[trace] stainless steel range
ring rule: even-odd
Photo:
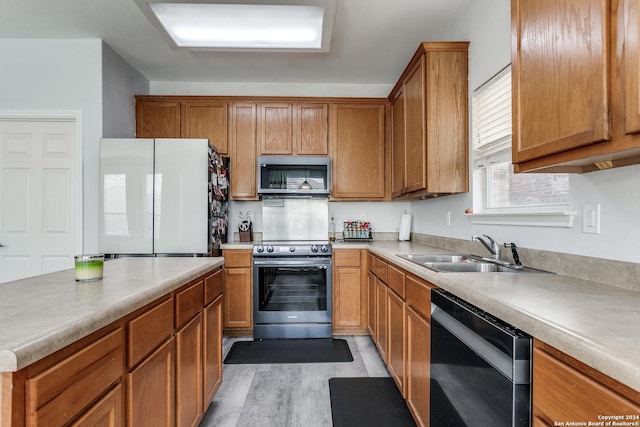
[[[254,266],[254,339],[293,338],[330,338],[332,334],[332,308],[331,304],[332,272],[332,246],[326,241],[303,242],[289,241],[281,242],[265,242],[253,246]]]
[[[332,248],[328,241],[328,200],[324,198],[264,198],[263,203],[263,242],[253,246],[254,276],[254,294],[253,298],[254,338],[330,338],[332,334]]]

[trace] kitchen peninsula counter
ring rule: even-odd
[[[412,242],[384,241],[350,243],[334,242],[333,249],[365,249],[393,264],[456,295],[601,372],[640,392],[640,296],[640,292],[563,275],[530,273],[438,273],[399,257],[398,254],[419,253],[451,253],[451,251],[436,247]],[[245,242],[237,244],[231,243],[224,245],[223,249],[241,249]]]
[[[47,274],[0,285],[0,372],[15,372],[45,357],[156,300],[168,294],[189,282],[223,265],[224,259],[220,257],[211,258],[201,257],[133,257],[105,261],[103,280],[91,282],[76,282],[74,269]]]
[[[590,366],[599,371],[640,392],[640,292],[562,275],[530,273],[438,273],[401,258],[396,255],[411,253],[446,253],[451,252],[440,248],[408,242],[376,242],[360,246],[382,258],[448,291]],[[352,244],[335,244],[336,249],[356,247]]]

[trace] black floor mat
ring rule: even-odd
[[[271,339],[258,341],[239,341],[235,342],[224,360],[224,364],[266,364],[289,363],[315,363],[338,362],[352,362],[353,358],[347,342],[342,339]]]
[[[360,426],[373,427],[379,426],[384,427],[392,426],[397,427],[415,427],[416,425],[401,394],[392,378],[386,377],[379,378],[375,377],[366,377],[362,378],[333,378],[329,379],[330,396],[333,422],[333,427],[356,427]]]

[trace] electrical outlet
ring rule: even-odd
[[[600,234],[600,222],[601,218],[600,211],[600,204],[584,204],[583,207],[583,233]]]
[[[451,213],[450,211],[446,211],[444,214],[444,222],[445,226],[451,226]]]

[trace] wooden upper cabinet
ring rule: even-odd
[[[293,118],[291,104],[271,103],[266,104],[258,104],[257,111],[258,146],[260,154],[292,154],[292,148]]]
[[[468,42],[424,42],[420,46],[388,98],[392,104],[392,178],[392,197],[420,198],[468,191]]]
[[[623,55],[622,62],[624,69],[624,84],[625,114],[624,121],[625,125],[624,130],[624,134],[634,134],[640,132],[640,46],[639,42],[640,12],[640,0],[624,0],[619,8],[624,15],[625,19],[617,22],[624,22],[623,35],[624,41],[622,55]]]
[[[161,97],[157,98],[140,96],[136,102],[136,136],[140,138],[206,138],[217,150],[219,154],[229,155],[228,142],[228,103],[224,101],[202,99]]]
[[[640,15],[638,0],[573,0],[558,2],[551,0],[512,0],[513,163],[515,172],[587,172],[614,167],[640,163],[640,60],[638,38]]]
[[[391,107],[392,141],[401,141],[401,143],[392,143],[392,172],[391,193],[392,197],[396,197],[406,193],[405,170],[405,111],[404,113],[405,103],[404,90],[401,88],[392,102]]]
[[[610,79],[609,64],[609,8],[610,0],[571,0],[559,2],[555,0],[512,0],[512,39],[513,131],[513,162],[519,163],[572,149],[608,139],[610,135],[609,83]]]
[[[404,111],[405,127],[404,151],[405,155],[405,192],[411,192],[425,189],[427,185],[426,178],[426,163],[427,157],[425,135],[425,63],[425,58],[422,54],[404,82],[404,93],[405,107]]]
[[[231,156],[230,197],[234,200],[258,200],[256,177],[257,169],[257,155],[256,132],[257,121],[256,116],[256,104],[252,103],[233,103],[231,106],[231,127],[230,125]]]
[[[182,137],[187,138],[206,138],[215,147],[219,154],[227,155],[229,153],[228,146],[228,103],[217,101],[190,101],[182,102],[181,109],[181,121]]]
[[[179,101],[149,101],[137,100],[136,109],[136,137],[141,138],[181,138],[181,107]]]
[[[385,123],[386,111],[384,102],[373,104],[332,104],[330,112],[330,147],[332,182],[332,188],[331,195],[333,199],[341,199],[356,200],[360,199],[373,200],[383,200],[386,194],[385,133]]]
[[[328,155],[328,104],[324,103],[311,104],[294,104],[293,116],[294,120],[293,134],[294,154],[303,155]]]
[[[451,194],[469,191],[469,160],[468,69],[468,43],[457,44],[458,50],[445,50],[431,49],[426,52],[426,101],[427,179],[427,192],[432,193],[440,193]]]
[[[328,104],[324,103],[296,103],[292,104],[284,103],[260,103],[258,107],[258,140],[259,154],[264,155],[328,155]]]

